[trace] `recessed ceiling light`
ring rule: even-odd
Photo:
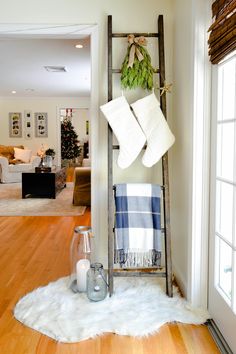
[[[77,44],[76,43],[75,48],[79,49],[83,48],[83,45],[81,44]]]
[[[28,92],[33,92],[35,90],[31,88],[27,88],[27,89],[24,90]]]
[[[16,94],[16,91],[14,90],[10,92],[13,94]]]
[[[66,67],[64,66],[44,66],[45,69],[49,72],[67,72]]]

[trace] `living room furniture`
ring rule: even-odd
[[[1,183],[14,183],[21,182],[22,178],[22,173],[25,172],[32,170],[35,167],[39,165],[40,161],[40,157],[36,156],[32,156],[30,161],[29,163],[9,164],[8,159],[4,157],[0,156],[0,177]]]
[[[0,182],[3,183],[14,183],[21,182],[22,176],[22,172],[26,172],[31,170],[38,166],[40,162],[40,157],[38,156],[31,156],[31,157],[28,162],[18,161],[20,160],[15,159],[14,152],[14,148],[19,148],[16,150],[23,150],[24,152],[24,146],[8,146],[0,145]]]
[[[66,168],[57,167],[56,169],[51,172],[46,172],[36,173],[35,171],[27,172],[22,172],[22,198],[30,197],[51,198],[55,199],[57,193],[63,189],[66,185]]]
[[[90,206],[91,204],[91,167],[76,167],[74,171],[74,183],[73,200],[73,204],[79,206]]]

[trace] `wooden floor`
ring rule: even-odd
[[[69,247],[74,227],[80,225],[90,225],[90,212],[86,211],[85,215],[76,217],[0,217],[0,340],[0,354],[76,354],[162,354],[187,353],[210,354],[219,353],[205,325],[199,326],[180,324],[171,324],[163,326],[159,333],[144,339],[109,334],[75,344],[66,344],[58,343],[46,336],[25,326],[14,319],[12,312],[16,303],[21,297],[34,289],[58,278],[69,274]]]

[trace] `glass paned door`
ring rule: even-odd
[[[213,73],[212,126],[212,151],[211,155],[212,159],[211,178],[211,216],[210,239],[209,276],[209,311],[232,350],[236,354],[236,338],[235,334],[236,322],[236,107],[235,103],[236,93],[236,54],[220,64],[215,68]]]

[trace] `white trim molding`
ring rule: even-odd
[[[193,305],[207,308],[208,270],[208,235],[209,213],[209,177],[210,161],[209,162],[210,151],[210,65],[207,52],[207,30],[210,20],[210,1],[201,0],[193,3],[193,67],[194,73],[193,86],[193,142],[192,183],[192,237],[189,243],[189,258],[188,262],[189,268],[188,279],[188,298]]]

